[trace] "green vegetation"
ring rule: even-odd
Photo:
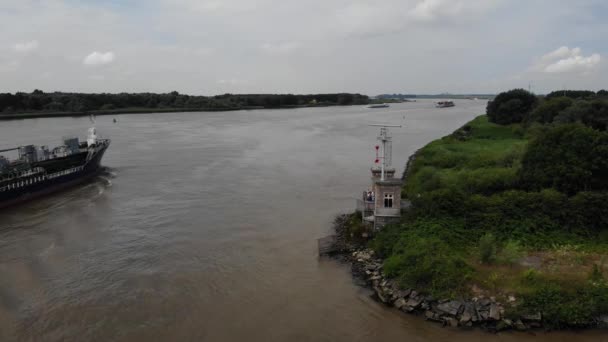
[[[13,117],[17,113],[27,113],[57,115],[64,113],[72,113],[85,114],[89,112],[101,113],[126,112],[156,111],[209,110],[225,110],[267,108],[288,108],[293,107],[368,104],[370,99],[365,95],[344,93],[334,94],[316,94],[304,95],[282,94],[246,94],[238,95],[228,94],[213,96],[195,96],[180,94],[175,91],[164,94],[145,93],[95,94],[54,92],[46,93],[36,89],[31,93],[0,93],[0,118],[7,116]]]
[[[589,326],[597,316],[608,313],[608,289],[604,259],[608,258],[608,134],[605,123],[608,116],[608,103],[603,92],[566,92],[567,97],[552,95],[542,99],[520,89],[498,95],[488,106],[488,115],[478,117],[448,136],[430,143],[419,151],[406,173],[406,181],[402,194],[412,202],[412,207],[405,215],[402,224],[385,228],[370,242],[370,246],[385,258],[385,272],[405,286],[420,289],[438,297],[453,297],[479,295],[495,296],[505,302],[510,295],[518,298],[509,311],[512,316],[542,312],[545,323],[550,327]]]

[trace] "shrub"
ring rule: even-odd
[[[495,236],[491,233],[487,233],[481,237],[479,241],[479,246],[480,260],[484,263],[488,264],[493,262],[496,260],[497,246],[497,242]]]
[[[498,259],[500,263],[512,266],[524,255],[524,251],[519,241],[509,240],[502,249],[498,256]]]
[[[582,327],[592,325],[596,316],[608,313],[608,287],[603,283],[595,285],[579,285],[571,284],[565,287],[549,280],[543,280],[531,291],[522,296],[522,300],[521,311],[529,313],[542,312],[543,322],[549,328]]]
[[[524,284],[531,285],[535,285],[539,279],[539,272],[532,268],[529,269],[523,272],[522,277],[522,281]]]
[[[400,235],[404,228],[400,225],[392,224],[394,225],[388,225],[384,227],[376,234],[375,238],[371,241],[369,246],[381,257],[385,258],[391,254],[395,245],[398,241]]]
[[[605,279],[604,280],[603,272],[600,267],[596,264],[594,264],[592,269],[589,275],[589,281],[593,284],[598,284],[603,283]]]
[[[421,237],[414,234],[404,234],[399,242],[399,250],[387,259],[384,264],[384,270],[388,276],[397,278],[402,286],[427,291],[438,297],[453,296],[465,292],[465,284],[472,272],[472,268],[452,249],[443,241],[435,237]]]

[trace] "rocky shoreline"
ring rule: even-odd
[[[542,328],[542,317],[540,313],[524,316],[520,319],[512,320],[505,317],[503,305],[493,298],[475,297],[471,299],[461,300],[436,299],[429,295],[425,295],[414,289],[403,289],[394,281],[386,277],[382,271],[382,259],[376,257],[373,251],[368,249],[360,249],[352,252],[349,256],[352,266],[352,272],[354,276],[365,281],[366,285],[374,292],[374,298],[383,303],[406,313],[421,315],[427,320],[440,323],[444,326],[457,327],[479,327],[491,331],[501,331],[511,329],[523,331],[536,328]]]
[[[541,313],[527,315],[515,320],[505,317],[505,306],[491,297],[487,298],[482,296],[459,300],[443,299],[437,299],[423,293],[422,289],[403,289],[393,280],[387,277],[383,272],[383,260],[376,255],[373,250],[364,247],[362,241],[353,241],[347,232],[347,215],[337,217],[334,223],[334,228],[336,232],[335,249],[333,256],[350,263],[353,276],[363,285],[373,290],[373,297],[380,302],[406,313],[423,316],[426,320],[440,323],[444,326],[469,328],[476,327],[495,332],[513,329],[521,331],[543,328]]]

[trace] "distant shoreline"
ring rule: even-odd
[[[17,113],[8,113],[6,114],[0,113],[0,121],[40,118],[69,117],[79,117],[93,115],[113,115],[136,114],[169,113],[196,112],[214,112],[231,111],[267,109],[271,110],[278,109],[292,109],[301,108],[322,107],[345,106],[351,106],[356,104],[345,105],[331,104],[316,104],[314,105],[290,105],[274,107],[253,106],[243,107],[211,108],[130,108],[110,110],[81,111],[75,112],[39,112]]]

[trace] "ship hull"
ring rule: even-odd
[[[93,157],[79,170],[71,173],[44,180],[33,184],[16,189],[0,192],[0,208],[4,208],[42,197],[70,188],[87,181],[100,173],[101,169],[101,160],[108,146],[106,145],[97,151]]]

